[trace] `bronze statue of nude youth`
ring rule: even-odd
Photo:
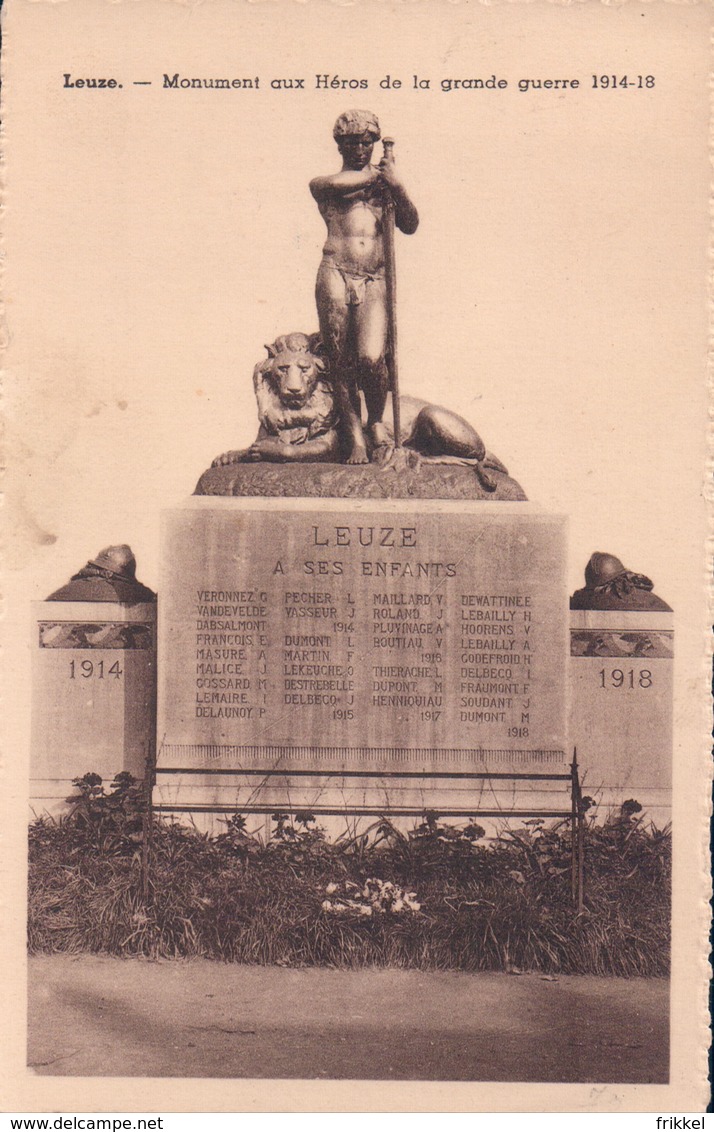
[[[367,412],[367,430],[375,450],[391,443],[383,419],[389,388],[387,361],[388,318],[383,235],[383,223],[387,192],[393,201],[395,225],[407,235],[417,231],[419,215],[396,171],[392,156],[384,156],[377,166],[370,164],[374,145],[381,135],[377,118],[369,111],[351,110],[338,117],[333,133],[344,163],[338,173],[313,179],[309,186],[327,226],[328,233],[316,282],[316,298],[321,338],[330,364],[346,463],[367,463],[369,458],[361,421],[360,389],[364,395]]]

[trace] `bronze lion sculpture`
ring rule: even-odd
[[[248,461],[288,462],[342,462],[338,429],[339,421],[326,361],[318,334],[292,333],[278,337],[267,349],[268,357],[255,366],[253,378],[260,427],[256,439],[249,448],[225,452],[213,461],[213,467]],[[407,396],[400,398],[403,445],[411,462],[453,463],[472,467],[486,490],[493,491],[497,486],[487,467],[507,474],[507,468],[487,452],[481,437],[465,419],[444,408]],[[379,463],[388,463],[392,452],[379,448]]]
[[[267,345],[268,357],[254,366],[253,381],[260,425],[256,439],[249,448],[226,452],[213,461],[213,467],[246,461],[297,462],[335,462],[339,460],[338,422],[332,386],[327,375],[327,362],[319,353],[318,337],[293,333],[278,337],[272,345]]]

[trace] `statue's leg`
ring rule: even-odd
[[[356,379],[347,360],[353,352],[351,339],[350,312],[344,279],[336,268],[323,262],[318,272],[316,288],[316,298],[321,337],[328,356],[337,409],[339,416],[339,430],[348,463],[367,463],[368,458],[361,420],[359,404],[359,391],[356,386]]]
[[[392,443],[383,420],[389,389],[389,375],[386,363],[387,329],[386,290],[384,280],[369,280],[365,287],[363,302],[355,307],[355,331],[357,362],[368,415],[367,426],[375,449]]]
[[[333,383],[337,408],[340,420],[339,429],[345,455],[345,462],[349,464],[364,464],[369,462],[361,418],[361,408],[356,377],[350,369],[343,366],[339,372],[339,376]]]
[[[485,446],[479,435],[468,422],[457,414],[438,406],[428,405],[421,409],[415,421],[410,441],[411,445],[425,455],[449,455],[481,461],[485,455]]]
[[[351,402],[355,413],[362,419],[362,406],[360,396],[360,391],[357,379],[349,381],[349,390]]]

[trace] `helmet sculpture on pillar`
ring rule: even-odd
[[[97,553],[83,568],[73,575],[69,583],[49,596],[49,601],[108,601],[128,604],[147,603],[156,601],[155,593],[136,579],[136,559],[129,545],[125,544],[109,545]]]
[[[126,543],[107,547],[100,551],[95,558],[89,560],[89,565],[93,565],[124,578],[134,579],[136,575],[136,559],[130,547]]]
[[[619,558],[609,553],[595,552],[591,556],[585,569],[585,587],[576,591],[570,599],[570,609],[629,610],[635,611],[654,610],[668,611],[670,607],[653,592],[654,584],[648,576],[627,569]]]

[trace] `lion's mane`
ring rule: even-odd
[[[336,427],[338,418],[335,407],[333,387],[327,375],[327,360],[316,352],[319,348],[319,336],[295,333],[281,336],[267,348],[269,357],[255,366],[253,378],[259,421],[267,434],[277,436],[290,433],[290,440],[294,443],[317,437]],[[289,407],[281,399],[278,383],[275,379],[276,366],[281,356],[298,353],[308,356],[313,366],[311,375],[307,379],[311,385],[305,404],[298,408]]]

